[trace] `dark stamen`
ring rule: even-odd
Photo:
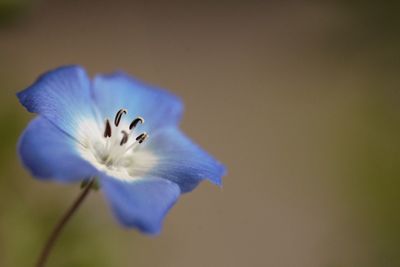
[[[127,143],[129,135],[126,131],[124,131],[124,130],[120,132],[123,134],[123,138],[121,140],[120,144],[121,146],[125,144],[126,143]]]
[[[111,126],[109,121],[107,118],[105,127],[104,136],[105,138],[110,137],[111,137]]]
[[[147,133],[144,133],[140,134],[137,138],[136,136],[136,141],[140,142],[138,143],[141,144],[144,140],[145,142],[145,140],[148,136],[148,134]]]
[[[121,120],[122,116],[123,115],[127,113],[127,110],[125,109],[120,109],[117,113],[115,117],[114,123],[116,127],[117,125],[117,128]]]
[[[136,127],[139,122],[142,124],[144,123],[144,119],[140,117],[138,117],[132,121],[129,127],[130,131],[131,130]]]

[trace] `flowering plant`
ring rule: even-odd
[[[21,136],[18,147],[21,160],[34,177],[43,180],[50,180],[65,183],[82,181],[84,188],[83,192],[56,228],[47,244],[47,253],[62,227],[92,188],[99,186],[104,193],[115,216],[122,225],[135,228],[146,234],[159,234],[164,217],[182,193],[191,192],[204,178],[220,186],[225,171],[224,167],[185,136],[178,128],[183,109],[181,100],[168,92],[140,82],[121,72],[105,75],[97,75],[91,80],[81,66],[65,66],[46,73],[28,88],[17,94],[22,105],[30,112],[39,114],[30,123]],[[42,255],[37,266],[42,266],[47,255]]]

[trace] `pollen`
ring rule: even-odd
[[[115,126],[118,127],[120,122],[123,115],[127,114],[127,110],[125,109],[120,109],[117,113],[115,117],[114,122]]]
[[[144,123],[144,119],[142,117],[138,117],[134,119],[131,123],[129,127],[129,130],[131,130],[135,128],[138,124],[139,123],[143,124]]]
[[[105,138],[111,137],[112,132],[110,123],[108,119],[106,119],[105,126],[104,137]]]

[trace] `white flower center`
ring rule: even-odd
[[[140,117],[136,118],[129,124],[122,120],[122,116],[128,113],[126,109],[122,109],[117,112],[112,124],[109,119],[105,119],[105,124],[101,127],[93,120],[82,122],[78,130],[78,136],[79,142],[78,149],[83,157],[98,169],[118,179],[127,180],[131,180],[144,174],[155,164],[156,158],[152,153],[144,149],[139,149],[142,147],[142,143],[146,141],[149,135],[145,132],[138,134],[137,129],[144,123],[144,119]]]

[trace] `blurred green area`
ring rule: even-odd
[[[342,3],[327,4],[323,9],[334,12],[334,27],[323,32],[323,41],[315,45],[312,38],[306,46],[317,47],[315,53],[322,57],[318,64],[329,73],[333,69],[339,78],[350,82],[338,82],[335,86],[320,82],[327,88],[310,88],[306,93],[306,102],[330,94],[340,97],[349,97],[350,105],[343,114],[337,117],[329,142],[335,146],[334,153],[330,158],[336,169],[326,177],[331,177],[329,193],[337,196],[339,209],[345,218],[332,223],[335,229],[331,231],[348,237],[332,247],[338,248],[345,243],[346,252],[340,249],[326,252],[327,258],[324,266],[348,267],[353,266],[379,267],[384,266],[400,266],[400,211],[400,83],[399,79],[400,61],[400,22],[397,3],[379,3],[371,1],[362,4]],[[24,66],[24,59],[5,57],[0,63],[0,123],[1,127],[0,150],[0,266],[31,266],[50,229],[63,211],[79,191],[79,186],[45,185],[29,178],[18,162],[15,149],[18,137],[31,117],[17,103],[14,93],[25,87],[33,75],[30,68]],[[156,255],[161,252],[140,250],[141,242],[147,242],[147,248],[152,247],[151,241],[144,241],[135,233],[127,235],[109,228],[119,227],[101,211],[106,205],[98,206],[99,197],[93,197],[68,226],[58,243],[50,262],[57,266],[142,266],[148,266],[141,255]],[[0,0],[0,25],[7,33],[20,30],[12,24],[23,19],[32,4],[25,1]],[[288,85],[291,89],[283,92],[290,98],[301,85],[294,82]],[[309,10],[296,3],[300,18],[310,16]],[[263,266],[262,261],[272,264],[275,260],[261,257],[250,266]],[[322,146],[316,148],[321,155],[334,152]],[[290,109],[286,96],[277,105]],[[173,238],[161,243],[167,247],[174,246]],[[185,266],[178,261],[172,261],[166,266]],[[257,114],[255,120],[264,121],[266,114]],[[281,253],[290,258],[292,246]],[[333,234],[325,238],[328,243],[336,239]],[[258,70],[241,75],[254,77]],[[235,231],[246,231],[238,224]],[[307,266],[306,262],[299,262],[297,267]],[[315,127],[323,127],[327,122],[323,121]],[[294,214],[289,220],[297,221],[298,217]],[[257,59],[253,52],[240,50],[247,53]],[[285,75],[295,75],[290,68]],[[99,59],[95,58],[91,61],[95,66]],[[303,131],[292,126],[291,131]],[[312,202],[319,203],[321,199],[315,198]],[[290,157],[286,165],[290,166],[292,161]],[[246,104],[248,109],[253,109],[251,104]],[[40,12],[29,16],[41,16]],[[279,15],[275,15],[275,19],[280,22]],[[289,59],[288,65],[297,59]],[[253,168],[250,164],[242,168]],[[265,73],[260,69],[260,77]],[[278,142],[286,142],[283,137]],[[243,242],[243,250],[248,246]],[[259,168],[258,172],[268,171]],[[261,91],[259,97],[265,97]],[[20,27],[25,28],[22,21]],[[313,110],[316,114],[321,110]],[[44,1],[41,5],[49,4]]]
[[[22,17],[24,13],[28,10],[33,1],[25,0],[0,0],[0,27],[5,26],[10,23],[17,20],[20,17]]]
[[[399,80],[400,60],[400,40],[399,36],[400,20],[396,11],[400,6],[398,2],[387,2],[382,4],[372,1],[367,1],[362,4],[346,3],[347,10],[354,18],[355,24],[347,33],[344,39],[338,39],[343,36],[335,36],[341,45],[332,47],[338,52],[346,53],[353,63],[350,68],[358,68],[365,74],[357,89],[363,92],[361,105],[354,115],[354,119],[344,124],[349,132],[343,139],[348,140],[343,144],[347,149],[347,155],[344,159],[346,174],[342,190],[346,192],[348,203],[355,216],[354,222],[365,235],[368,249],[368,266],[400,266],[400,251],[398,246],[400,239],[400,215],[399,211],[400,197],[400,100]]]
[[[400,132],[400,106],[398,102],[400,98],[399,90],[383,89],[378,91],[374,88],[381,87],[385,80],[378,83],[371,82],[367,87],[362,104],[359,110],[355,112],[355,116],[344,124],[343,141],[341,145],[346,148],[342,150],[346,155],[338,160],[342,163],[344,176],[339,178],[342,182],[340,190],[344,193],[346,202],[353,217],[352,223],[360,232],[366,245],[365,256],[367,263],[363,266],[400,266],[399,248],[397,244],[400,240],[400,232],[399,228],[400,218],[399,210],[400,196],[399,192],[400,184],[400,143],[398,139]]]

